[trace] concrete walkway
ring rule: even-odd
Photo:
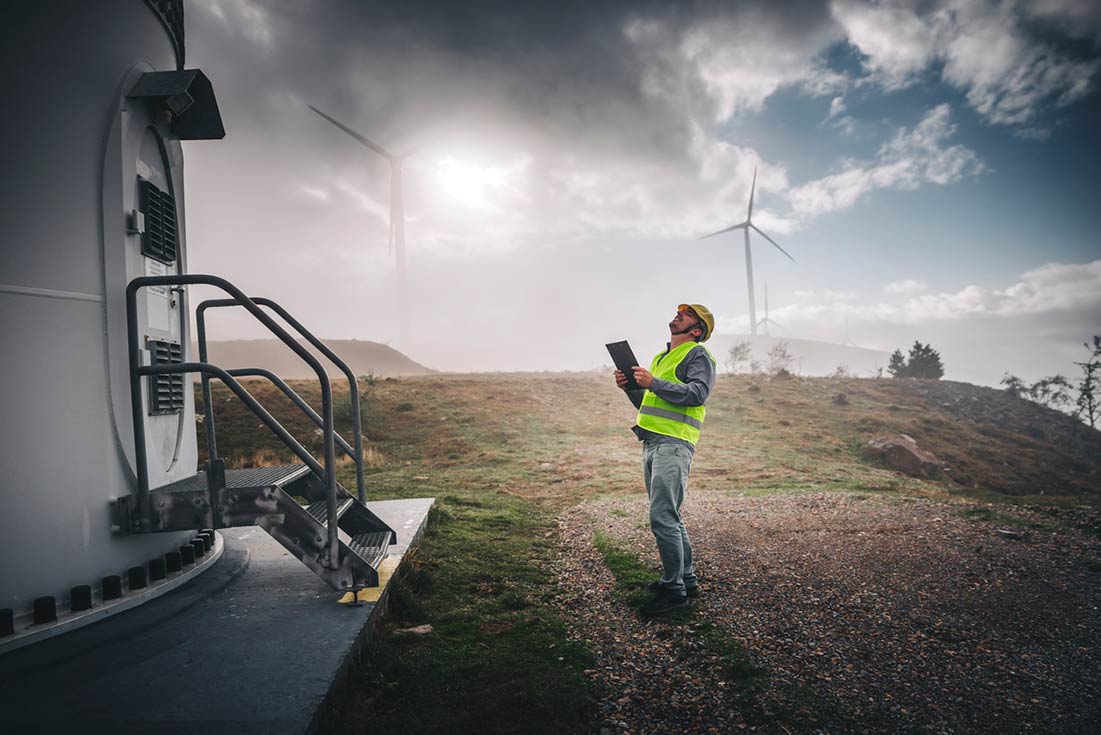
[[[342,694],[351,660],[386,607],[386,587],[379,601],[356,606],[337,603],[340,597],[259,528],[221,530],[227,549],[214,568],[180,588],[135,609],[73,632],[0,656],[0,720],[5,733],[190,733],[295,734],[317,732],[326,703]],[[382,566],[393,569],[422,535],[433,498],[369,503],[371,510],[398,532],[399,540]]]

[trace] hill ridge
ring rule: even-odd
[[[269,370],[285,379],[310,378],[316,377],[311,368],[283,343],[273,339],[207,341],[209,361],[226,369],[259,367]],[[371,374],[384,377],[399,377],[430,374],[436,371],[416,361],[389,345],[364,340],[348,339],[322,340],[357,375]],[[299,338],[298,343],[320,358],[327,372],[334,377],[343,375],[305,341]]]

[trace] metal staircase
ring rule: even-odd
[[[358,382],[348,366],[276,303],[268,299],[250,298],[226,280],[210,275],[144,276],[133,280],[127,287],[127,306],[131,388],[138,489],[135,494],[118,499],[114,505],[115,529],[122,533],[146,533],[258,525],[337,591],[378,585],[377,569],[397,534],[365,506]],[[208,458],[205,469],[191,477],[156,488],[149,488],[143,408],[143,378],[149,382],[149,396],[157,394],[156,377],[200,373],[206,409],[205,427]],[[225,370],[207,361],[205,313],[210,307],[243,307],[313,368],[321,385],[322,411],[319,415],[280,378],[260,368]],[[146,287],[195,285],[217,286],[233,298],[203,301],[196,309],[199,362],[163,363],[157,360],[144,361],[135,318],[138,291]],[[299,465],[227,470],[218,456],[210,386],[211,377],[219,379],[303,462]],[[323,431],[325,462],[320,462],[242,387],[239,376],[261,376],[271,381]],[[260,307],[274,311],[288,325],[332,362],[348,377],[353,420],[354,444],[350,445],[334,431],[332,392],[328,376],[316,358]],[[358,499],[336,481],[334,469],[336,448],[355,459]]]

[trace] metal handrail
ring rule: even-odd
[[[323,342],[315,336],[299,322],[281,305],[266,297],[252,297],[252,302],[271,309],[338,368],[345,376],[348,381],[351,405],[353,413],[353,439],[355,447],[354,459],[356,464],[357,495],[360,502],[365,502],[365,480],[363,458],[361,409],[358,381],[350,367]],[[204,313],[207,308],[234,306],[238,303],[229,299],[212,299],[203,302],[198,306],[196,312],[201,360],[206,361],[205,322]]]
[[[225,370],[228,374],[234,377],[262,377],[267,379],[277,387],[301,410],[318,426],[323,428],[323,418],[298,394],[282,379],[270,371],[262,368],[239,368]],[[334,432],[334,439],[338,448],[342,450],[346,456],[355,459],[355,454],[354,450],[339,433]]]
[[[185,274],[169,276],[144,276],[133,279],[127,286],[126,295],[132,414],[135,444],[135,459],[138,484],[137,503],[139,516],[144,524],[150,513],[150,495],[141,389],[141,376],[190,372],[178,368],[182,364],[159,366],[141,366],[136,314],[137,291],[145,287],[183,285],[210,285],[225,291],[305,361],[317,375],[321,386],[325,463],[323,469],[307,451],[310,460],[300,456],[316,473],[325,475],[328,512],[327,530],[329,550],[328,566],[336,569],[340,563],[335,471],[335,447],[331,387],[327,374],[316,359],[243,292],[227,280],[211,275]],[[181,363],[204,375],[204,398],[209,411],[210,401],[207,371],[237,383],[228,373],[206,362],[204,348],[200,363]],[[275,419],[270,419],[279,430],[267,425],[294,450],[288,439],[297,444]],[[208,428],[208,443],[213,450],[213,432]],[[216,451],[209,456],[216,459]]]
[[[348,382],[353,419],[353,440],[355,448],[355,456],[358,501],[365,503],[365,480],[363,454],[361,408],[358,380],[348,365],[340,358],[323,342],[311,333],[295,319],[279,304],[265,297],[256,297],[254,301],[275,311],[279,316],[344,373]]]
[[[137,369],[138,376],[149,376],[195,372],[205,375],[212,375],[222,380],[262,422],[296,454],[310,469],[319,474],[324,474],[324,468],[311,453],[288,432],[244,387],[229,371],[209,363],[176,363],[172,364],[143,366]]]

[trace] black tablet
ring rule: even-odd
[[[620,342],[608,343],[606,347],[617,369],[624,373],[628,380],[626,390],[643,390],[635,381],[632,368],[639,365],[638,361],[627,341]]]

